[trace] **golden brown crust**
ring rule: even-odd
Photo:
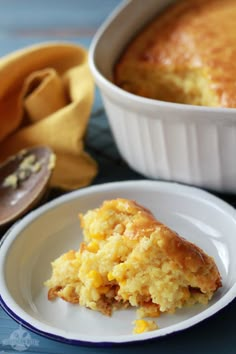
[[[175,233],[171,230],[164,226],[161,232],[162,237],[161,244],[162,249],[170,259],[173,259],[176,263],[180,265],[184,272],[188,273],[190,272],[194,274],[196,278],[196,286],[200,288],[202,292],[209,291],[214,291],[222,286],[221,277],[215,263],[213,258],[207,255],[204,251],[194,244],[186,240]]]
[[[63,288],[60,286],[56,286],[51,288],[48,290],[48,300],[51,300],[49,301],[56,299],[54,298],[58,297],[58,295],[59,291]]]
[[[221,287],[221,278],[217,267],[213,258],[207,255],[204,251],[194,244],[179,236],[178,234],[156,219],[151,212],[134,201],[120,198],[118,199],[104,202],[100,210],[101,212],[105,212],[107,210],[113,210],[118,216],[120,213],[127,214],[128,218],[123,220],[125,227],[123,230],[123,235],[128,238],[137,240],[143,237],[149,237],[154,234],[160,248],[165,254],[166,256],[180,266],[183,272],[195,274],[196,280],[196,284],[203,292],[209,290],[214,291]]]
[[[125,51],[115,67],[115,83],[125,89],[139,95],[169,101],[227,107],[236,107],[235,83],[236,63],[236,0],[181,0],[170,6],[163,12],[133,40]],[[197,100],[196,96],[201,94],[205,96]]]

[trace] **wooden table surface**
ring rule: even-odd
[[[121,1],[117,0],[0,0],[0,55],[2,56],[23,47],[36,43],[54,40],[68,41],[81,44],[88,48],[92,38],[97,29],[107,16]],[[218,353],[223,354],[236,353],[236,341],[235,328],[236,300],[224,309],[207,320],[182,332],[173,335],[149,342],[118,346],[104,347],[75,346],[58,342],[48,339],[26,330],[0,309],[0,354],[21,352],[34,353],[52,353],[56,354],[63,353],[111,353],[151,353],[166,354],[185,353],[189,354]],[[108,125],[99,94],[97,93],[88,131],[87,144],[87,150],[98,160],[100,167],[100,172],[94,183],[101,183],[111,181],[131,179],[139,179],[143,177],[131,170],[121,158],[116,148]],[[27,346],[21,345],[18,333],[28,338]],[[236,196],[220,196],[235,205]],[[99,135],[101,140],[95,138]]]

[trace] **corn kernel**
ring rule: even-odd
[[[87,246],[87,250],[90,252],[95,253],[99,250],[99,246],[97,242],[95,241],[91,241]]]
[[[104,240],[105,239],[105,235],[101,233],[91,233],[90,236],[91,239],[102,240]]]
[[[139,319],[134,321],[135,326],[133,330],[133,333],[136,334],[140,334],[144,332],[151,331],[157,329],[158,327],[154,321],[148,321]]]
[[[111,281],[115,279],[115,278],[112,272],[108,272],[107,277],[109,281]]]
[[[91,270],[88,274],[88,276],[92,281],[92,285],[96,288],[100,287],[103,283],[103,280],[101,274],[95,270]]]

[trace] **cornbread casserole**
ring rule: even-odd
[[[236,66],[236,0],[180,0],[169,6],[136,35],[127,46],[115,65],[114,72],[114,82],[123,89],[140,96],[171,102],[216,107],[236,107],[236,86],[235,82]]]
[[[155,219],[151,212],[133,201],[124,199],[106,200],[100,208],[89,211],[83,215],[79,215],[84,233],[84,239],[78,251],[72,250],[64,254],[52,262],[52,276],[45,284],[49,288],[48,295],[49,300],[59,297],[71,303],[76,303],[94,310],[100,311],[106,315],[111,315],[113,310],[123,307],[133,306],[138,308],[138,317],[157,317],[163,312],[172,313],[178,308],[196,303],[206,304],[212,298],[213,294],[221,285],[221,278],[215,262],[199,248],[178,235],[163,224]],[[149,327],[144,320],[137,323],[138,327]],[[153,322],[148,325],[153,327]]]

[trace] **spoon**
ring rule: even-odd
[[[49,147],[39,146],[41,147],[34,147],[22,150],[15,155],[8,158],[4,163],[0,165],[0,227],[13,221],[22,216],[39,202],[46,192],[55,163],[55,156]]]

